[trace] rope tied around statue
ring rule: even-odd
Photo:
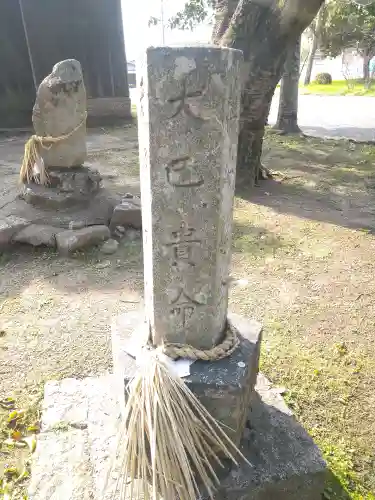
[[[187,344],[175,343],[164,343],[161,347],[162,353],[175,360],[178,358],[187,358],[191,360],[216,361],[228,357],[236,350],[240,343],[237,330],[235,328],[228,320],[227,322],[223,339],[220,344],[218,344],[210,349],[204,350],[199,349]]]
[[[85,125],[87,117],[87,111],[80,123],[68,133],[56,137],[50,136],[39,136],[35,134],[30,137],[25,146],[24,156],[20,172],[20,183],[27,183],[34,182],[43,185],[47,185],[49,180],[48,173],[41,154],[41,149],[50,150],[52,146],[68,139],[82,127]]]

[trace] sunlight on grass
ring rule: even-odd
[[[373,83],[372,88],[365,88],[364,83],[352,82],[349,86],[345,80],[336,80],[331,83],[333,84],[324,85],[318,84],[314,82],[306,86],[300,84],[300,93],[303,94],[333,95],[342,95],[365,96],[375,96],[375,86]]]

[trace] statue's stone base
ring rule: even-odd
[[[228,319],[229,323],[234,326],[239,333],[240,341],[240,346],[231,356],[222,360],[210,362],[197,361],[190,366],[190,376],[183,379],[185,383],[199,399],[213,417],[222,423],[226,428],[231,439],[238,445],[242,437],[258,371],[261,336],[261,325],[254,321],[249,321],[233,313]],[[112,327],[112,349],[114,364],[114,372],[119,379],[124,381],[122,392],[125,398],[125,388],[137,371],[136,361],[126,351],[130,339],[146,343],[148,338],[148,327],[144,320],[143,310],[118,316],[114,321]]]
[[[9,201],[0,208],[0,252],[14,243],[25,243],[34,246],[44,246],[57,249],[61,254],[66,255],[85,247],[96,245],[108,239],[112,235],[118,239],[126,236],[127,228],[141,228],[141,212],[140,199],[129,195],[122,200],[119,196],[114,196],[101,186],[101,177],[98,171],[85,167],[55,168],[48,170],[50,186],[43,186],[32,183],[23,186],[21,194]]]
[[[29,500],[45,500],[52,497],[56,500],[112,500],[119,472],[117,468],[106,479],[115,455],[116,437],[120,422],[120,405],[118,401],[118,377],[111,375],[95,378],[89,378],[81,380],[69,379],[46,383],[42,417],[42,431],[38,439],[38,445],[33,458]],[[326,467],[319,450],[310,437],[294,418],[277,392],[272,389],[263,376],[259,375],[249,415],[249,423],[240,448],[252,466],[243,463],[231,470],[223,480],[214,498],[220,500],[320,500],[323,491]]]
[[[101,186],[101,177],[99,171],[82,166],[81,167],[61,168],[48,168],[48,177],[49,185],[45,186],[34,183],[25,184],[20,197],[30,204],[38,208],[57,209],[87,206],[99,191]]]

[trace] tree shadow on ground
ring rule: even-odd
[[[347,141],[337,141],[307,138],[296,136],[279,136],[267,133],[264,150],[264,162],[273,174],[273,178],[262,182],[258,188],[248,189],[240,186],[237,193],[242,198],[258,205],[268,206],[277,212],[313,220],[330,223],[353,229],[366,229],[373,230],[375,226],[375,174],[374,170],[375,154],[375,147],[352,144]]]
[[[330,193],[315,192],[300,185],[287,184],[274,180],[269,180],[262,182],[261,188],[255,188],[250,190],[239,189],[236,194],[243,199],[255,204],[269,207],[279,213],[285,214],[289,214],[299,217],[322,222],[326,222],[348,228],[357,229],[375,230],[375,207],[363,206],[356,205],[354,200],[349,196],[345,196],[333,195]]]
[[[343,486],[340,480],[329,467],[326,474],[326,487],[322,497],[323,500],[351,500],[352,497],[348,494],[346,490]]]

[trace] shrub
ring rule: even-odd
[[[318,84],[325,85],[332,84],[332,76],[328,73],[320,73],[316,75],[315,82]]]

